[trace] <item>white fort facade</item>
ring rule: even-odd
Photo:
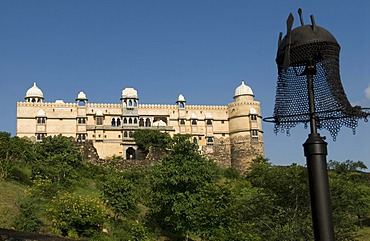
[[[187,105],[184,96],[180,94],[175,104],[168,105],[160,104],[139,104],[139,97],[137,91],[133,88],[125,88],[122,92],[119,103],[89,103],[86,95],[82,91],[78,94],[75,102],[69,103],[59,100],[52,102],[44,102],[44,94],[35,84],[26,92],[25,101],[17,103],[17,114],[16,135],[20,137],[27,137],[36,141],[41,141],[46,136],[61,135],[74,137],[77,142],[91,141],[96,149],[100,158],[106,158],[114,155],[121,156],[126,159],[137,159],[137,147],[132,136],[135,131],[141,129],[156,129],[168,133],[172,136],[176,134],[190,134],[193,142],[197,143],[202,154],[213,159],[224,167],[234,166],[239,169],[245,169],[250,161],[257,156],[263,155],[263,136],[260,103],[254,100],[253,90],[243,82],[235,90],[234,101],[224,106],[196,105]]]

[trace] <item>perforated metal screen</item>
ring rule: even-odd
[[[312,43],[303,44],[290,49],[290,63],[288,68],[285,72],[283,65],[282,56],[277,58],[278,68],[278,77],[275,106],[274,110],[273,119],[275,125],[274,132],[286,132],[289,134],[290,129],[300,123],[308,124],[310,120],[308,98],[307,77],[304,72],[308,61],[312,60],[315,65],[317,72],[313,77],[315,108],[315,115],[318,129],[327,129],[335,140],[341,127],[345,126],[352,129],[355,133],[359,118],[366,118],[368,114],[362,110],[359,106],[352,107],[347,98],[340,80],[339,65],[339,55],[340,47],[338,44],[330,42],[310,42]]]

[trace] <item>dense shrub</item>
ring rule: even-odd
[[[16,229],[20,231],[35,232],[39,232],[42,227],[44,224],[41,218],[42,214],[42,206],[40,202],[34,198],[29,196],[23,200],[19,202],[19,213],[15,219],[13,223],[13,225]]]
[[[107,211],[104,205],[100,199],[96,198],[80,196],[81,195],[73,195],[69,193],[65,193],[65,194],[53,199],[49,211],[53,226],[64,236],[75,236],[71,234],[75,234],[80,237],[83,236],[88,237],[92,236],[96,232],[100,232],[106,219],[107,215]]]
[[[31,174],[32,170],[26,167],[14,166],[13,166],[10,171],[10,178],[21,183],[29,185],[31,184]]]
[[[138,212],[136,192],[135,191],[133,182],[127,179],[120,173],[111,174],[103,184],[102,187],[102,196],[107,203],[112,209],[115,212],[116,216],[121,215],[125,216],[134,214]]]

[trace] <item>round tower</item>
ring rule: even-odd
[[[228,116],[231,150],[231,165],[242,172],[247,170],[251,161],[258,156],[263,154],[263,142],[262,119],[260,107],[260,103],[254,100],[254,94],[251,88],[242,81],[241,85],[235,88],[234,101],[228,105]]]

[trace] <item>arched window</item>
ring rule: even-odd
[[[127,124],[127,118],[124,118],[123,121],[124,124]]]
[[[208,126],[212,126],[212,120],[211,119],[207,119],[206,124]]]
[[[128,135],[127,131],[124,131],[124,137],[128,137]]]
[[[121,121],[120,118],[117,118],[116,125],[117,123],[117,127],[119,127],[121,125]]]
[[[213,137],[207,137],[207,145],[213,145],[214,144],[214,140]]]
[[[185,104],[183,102],[179,102],[179,108],[183,109],[184,107],[185,109]]]
[[[145,119],[141,118],[139,120],[139,126],[143,127],[144,125],[144,120]]]
[[[134,101],[134,106],[137,107],[138,103],[137,104],[137,100]]]
[[[198,143],[198,139],[195,137],[193,137],[193,143]]]
[[[81,100],[78,101],[78,106],[85,106],[86,104],[86,102]]]
[[[132,106],[132,100],[129,100],[128,102],[128,106]]]
[[[134,118],[134,124],[137,124],[137,118]]]
[[[192,120],[192,125],[195,126],[197,125],[197,120],[195,119]]]
[[[147,117],[145,125],[146,127],[150,127],[151,125],[150,119],[148,118]]]
[[[129,124],[132,124],[132,118],[129,118]]]
[[[114,127],[116,126],[116,123],[115,118],[112,118],[111,122],[111,126]]]

